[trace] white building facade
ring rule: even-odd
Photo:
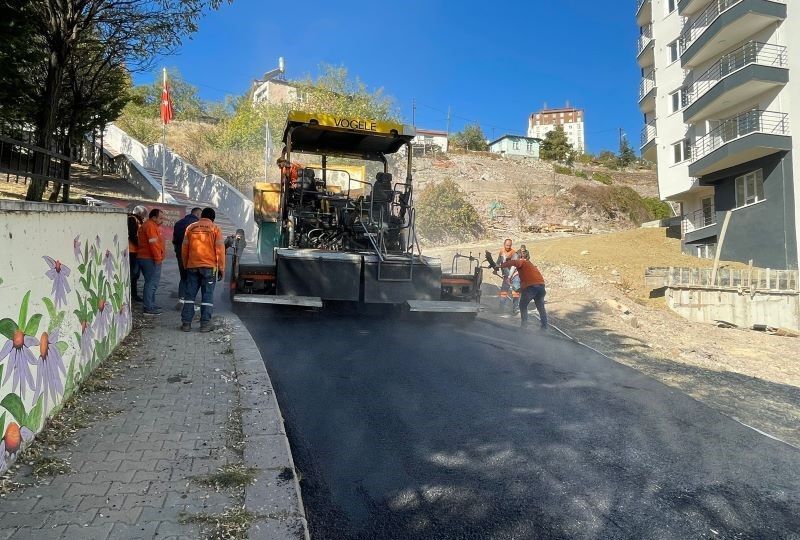
[[[566,134],[568,140],[574,149],[580,153],[585,152],[585,132],[584,128],[585,116],[583,110],[570,107],[551,109],[545,108],[530,115],[527,136],[531,138],[544,139],[549,132],[554,130],[558,126],[562,126]]]
[[[719,250],[722,260],[751,261],[757,266],[775,268],[797,268],[800,231],[796,213],[800,200],[800,193],[792,171],[798,170],[800,155],[790,129],[792,120],[800,117],[800,83],[790,81],[790,71],[800,78],[800,3],[783,0],[637,0],[637,22],[641,31],[637,44],[637,60],[642,72],[638,101],[644,122],[641,139],[641,157],[657,163],[660,198],[680,203],[683,218],[682,243],[685,253],[712,258]]]
[[[521,158],[526,157],[535,159],[539,159],[541,139],[514,135],[506,134],[495,140],[489,143],[489,151],[495,153],[512,158],[517,157]]]
[[[425,154],[434,147],[440,152],[447,153],[448,149],[448,135],[446,131],[422,129],[416,129],[416,135],[412,141],[412,145],[421,148]]]

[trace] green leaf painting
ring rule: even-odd
[[[41,314],[34,314],[28,321],[25,327],[24,333],[29,336],[33,336],[37,335],[40,322],[41,322],[42,316]]]
[[[25,328],[27,319],[28,307],[30,295],[30,290],[24,296],[20,308],[18,323],[20,328]]]
[[[20,424],[28,428],[35,433],[39,428],[42,420],[43,395],[40,396],[35,405]]]
[[[23,404],[19,396],[13,393],[9,393],[0,401],[0,405],[8,411],[15,419],[20,424],[24,421],[27,415]]]
[[[63,356],[66,351],[67,351],[69,347],[67,343],[63,341],[59,341],[56,343],[56,347],[60,354]]]
[[[0,333],[8,339],[13,339],[15,333],[17,329],[17,323],[12,320],[8,318],[3,318],[5,319],[0,320]]]

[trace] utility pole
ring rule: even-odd
[[[447,119],[447,124],[446,130],[448,138],[449,138],[450,129],[451,115],[451,108],[449,104],[448,106]]]
[[[619,127],[619,153],[621,153],[623,149],[623,145],[624,133],[623,128]]]
[[[415,116],[416,110],[416,105],[415,98],[412,98],[412,125],[416,128]]]

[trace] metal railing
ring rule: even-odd
[[[644,126],[641,133],[641,147],[643,147],[651,141],[655,139],[657,133],[655,121],[651,121]]]
[[[724,55],[705,72],[693,82],[689,89],[688,100],[689,105],[705,94],[720,81],[736,71],[750,64],[779,67],[788,67],[787,47],[761,42],[751,41],[746,43],[741,47]]]
[[[35,138],[32,129],[26,126],[18,124],[0,123],[0,175],[5,175],[5,182],[26,183],[32,179],[51,181],[57,184],[69,184],[69,172],[72,159],[58,151],[59,145],[63,145],[63,139],[54,137],[51,149],[42,148],[34,143]],[[64,194],[68,197],[68,188]]]
[[[643,5],[647,2],[652,1],[650,0],[636,0],[636,12],[638,13],[641,9]]]
[[[655,77],[655,71],[656,70],[652,69],[644,75],[640,83],[639,92],[639,102],[656,86]]]
[[[723,13],[743,0],[713,0],[707,8],[696,17],[688,22],[681,36],[680,43],[682,53],[695,40]]]
[[[768,291],[794,293],[800,291],[798,287],[798,270],[779,270],[767,268],[719,268],[715,273],[713,268],[670,267],[671,268],[660,268],[664,285],[671,287],[690,288],[695,287],[700,288],[739,289],[751,291]]]
[[[681,221],[682,227],[682,231],[684,234],[706,227],[716,224],[716,212],[713,204],[711,205],[684,215]]]
[[[637,55],[641,53],[647,46],[652,40],[652,24],[647,25],[642,27],[641,32],[637,39]]]
[[[728,143],[747,135],[758,132],[769,134],[784,135],[789,135],[789,129],[788,114],[779,112],[758,110],[750,110],[721,122],[720,125],[707,134],[695,140],[691,148],[691,159],[695,161],[707,155]]]

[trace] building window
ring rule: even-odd
[[[531,141],[527,141],[527,152],[530,153],[532,152],[534,147],[534,143]]]
[[[679,52],[678,39],[668,45],[668,51],[669,59],[670,63],[677,61],[679,56]]]
[[[709,226],[714,223],[714,211],[713,200],[710,196],[701,200],[703,220],[703,227]]]
[[[677,0],[668,0],[667,5],[667,12],[668,14],[673,12],[674,10],[675,12]]]
[[[716,244],[697,244],[696,247],[696,253],[697,257],[701,258],[710,259],[715,258],[716,250]]]
[[[518,140],[514,140],[512,143],[512,148],[515,150],[519,150],[519,142]]]
[[[763,184],[763,171],[760,169],[751,173],[735,178],[736,197],[736,208],[741,207],[765,200]]]
[[[689,139],[685,139],[672,145],[673,151],[673,163],[676,164],[680,163],[690,158],[691,152],[690,143]]]

